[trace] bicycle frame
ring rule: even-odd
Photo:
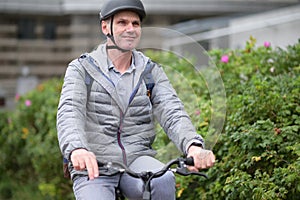
[[[117,162],[98,163],[100,167],[100,176],[113,176],[119,174],[126,173],[131,176],[133,177],[142,179],[144,183],[144,187],[143,200],[150,200],[151,198],[151,192],[150,183],[153,178],[156,178],[161,176],[167,172],[167,171],[171,171],[178,174],[183,176],[196,175],[208,178],[206,174],[198,172],[191,172],[187,169],[187,165],[192,166],[194,165],[194,161],[192,157],[186,158],[179,157],[179,158],[171,160],[160,170],[156,172],[148,171],[139,172],[139,173],[135,172],[130,169],[125,165],[123,163]],[[175,169],[170,167],[174,165],[178,165]]]

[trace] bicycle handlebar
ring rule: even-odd
[[[121,173],[126,173],[133,177],[137,178],[141,178],[143,179],[148,175],[151,179],[154,178],[162,176],[165,173],[169,170],[173,172],[183,176],[194,175],[202,176],[203,177],[208,178],[206,174],[198,172],[193,172],[189,171],[186,167],[189,166],[193,166],[194,162],[193,157],[185,158],[180,157],[170,161],[160,170],[156,172],[147,171],[139,172],[135,172],[122,163],[118,162],[112,162],[102,163],[98,162],[99,165],[100,175],[108,176],[112,176]],[[171,166],[176,164],[178,166],[175,168],[171,168]]]

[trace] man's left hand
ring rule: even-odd
[[[194,166],[188,166],[189,171],[193,171],[197,172],[202,169],[206,169],[211,167],[214,165],[215,161],[215,156],[212,151],[203,149],[202,147],[191,145],[188,150],[188,154],[187,157],[193,157],[194,159]]]

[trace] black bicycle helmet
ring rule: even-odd
[[[107,19],[112,16],[121,11],[127,10],[135,12],[138,14],[141,20],[142,21],[146,15],[146,13],[143,5],[141,1],[139,0],[107,0],[103,5],[101,10],[99,14],[100,16],[100,21]]]

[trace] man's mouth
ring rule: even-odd
[[[135,40],[136,38],[137,37],[127,36],[123,36],[124,39],[129,40]]]

